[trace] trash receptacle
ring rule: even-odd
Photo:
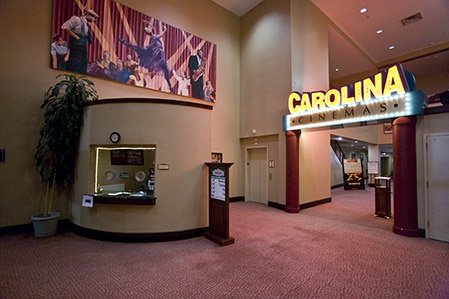
[[[375,177],[375,216],[381,217],[388,218],[392,217],[391,212],[391,177]]]

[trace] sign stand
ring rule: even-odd
[[[203,235],[208,239],[222,246],[230,245],[234,243],[234,238],[229,236],[229,169],[234,163],[205,163],[209,169],[209,226],[208,231]]]
[[[365,190],[365,181],[363,175],[363,167],[360,159],[343,159],[343,172],[344,186],[344,190],[350,190],[354,189]]]

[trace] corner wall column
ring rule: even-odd
[[[296,133],[288,130],[285,134],[286,136],[286,198],[285,211],[289,213],[299,213],[299,138]]]
[[[393,125],[393,140],[394,174],[394,221],[393,232],[400,235],[415,237],[419,237],[417,202],[417,191],[416,148],[416,132],[415,127],[416,121],[416,117],[401,117],[394,120]]]

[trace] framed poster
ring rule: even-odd
[[[221,153],[220,153],[215,152],[211,153],[211,161],[217,163],[222,163],[223,159],[223,154]]]
[[[377,161],[368,161],[368,174],[378,174],[379,172],[379,167],[378,169],[379,162]]]
[[[121,83],[204,100],[215,103],[216,69],[217,49],[216,45],[200,37],[136,10],[113,0],[53,0],[52,31],[52,40],[50,46],[50,60],[52,68],[95,76]]]
[[[343,159],[343,166],[344,188],[345,190],[356,189],[365,189],[365,184],[363,174],[363,169],[361,159]]]
[[[392,123],[383,123],[383,130],[384,134],[392,134],[393,132],[393,127]]]

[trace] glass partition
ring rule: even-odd
[[[153,145],[138,147],[109,147],[97,146],[94,148],[95,154],[95,192],[97,195],[118,196],[134,196],[139,197],[150,196],[154,196],[155,190],[155,162],[156,146]]]

